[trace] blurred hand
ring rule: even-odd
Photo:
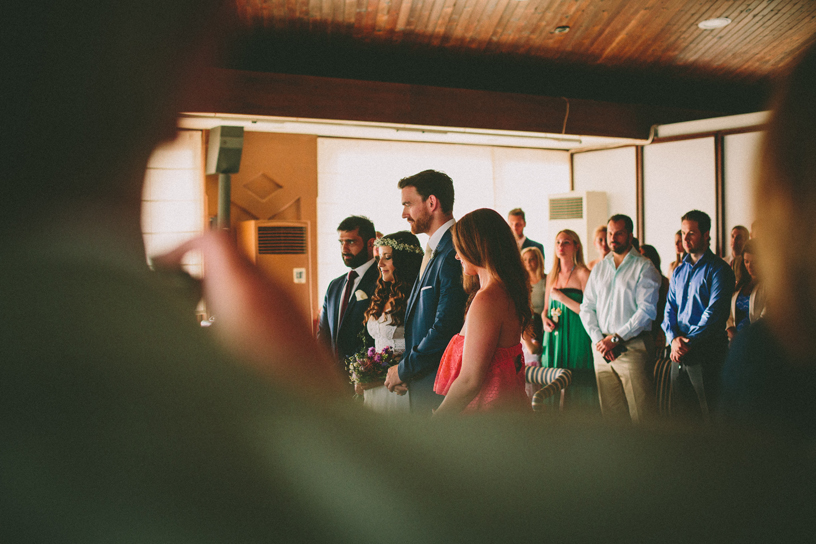
[[[674,362],[681,362],[682,358],[689,352],[688,339],[684,337],[680,336],[675,338],[674,338],[671,344],[671,350],[670,359]]]
[[[208,308],[216,319],[209,331],[227,351],[250,363],[258,369],[299,389],[320,389],[323,393],[327,389],[340,393],[344,386],[330,353],[313,338],[307,318],[300,313],[293,299],[281,286],[269,279],[239,253],[231,239],[224,233],[210,231],[199,237],[188,241],[167,254],[153,259],[156,267],[180,269],[183,256],[191,250],[200,250],[204,260],[206,273],[203,279],[203,292]]]
[[[550,292],[550,298],[564,304],[568,298],[561,291],[561,290],[553,287]]]
[[[556,327],[556,323],[549,318],[542,314],[542,317],[543,327],[546,332],[552,332],[554,331]]]

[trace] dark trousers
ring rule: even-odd
[[[698,345],[683,358],[680,363],[672,362],[670,375],[671,379],[670,415],[674,417],[707,423],[711,421],[711,414],[715,411],[721,388],[721,371],[727,352],[727,342],[717,342],[703,346]]]

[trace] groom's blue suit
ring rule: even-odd
[[[409,384],[411,408],[412,412],[427,413],[438,406],[443,397],[432,392],[441,357],[452,337],[460,331],[463,323],[466,298],[462,284],[462,267],[456,259],[450,229],[443,235],[422,276],[417,278],[408,301],[405,318],[406,351],[399,365],[398,372],[400,380]]]

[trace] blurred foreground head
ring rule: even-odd
[[[0,32],[3,99],[0,103],[3,122],[0,157],[4,179],[0,210],[0,228],[34,219],[37,212],[73,201],[108,201],[121,204],[124,199],[139,199],[144,164],[157,143],[173,137],[181,98],[203,87],[196,79],[205,60],[210,60],[212,50],[204,38],[212,35],[220,0],[120,0],[86,0],[49,2],[48,7],[18,0],[5,9]]]
[[[763,235],[758,239],[763,258],[760,264],[769,294],[769,315],[772,328],[792,356],[799,358],[812,357],[813,353],[807,341],[816,331],[816,151],[816,48],[811,47],[799,61],[776,97],[773,117],[765,141],[755,199],[755,210],[763,222]]]

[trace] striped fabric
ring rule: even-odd
[[[544,386],[534,394],[532,401],[533,411],[542,411],[546,409],[544,401],[560,391],[561,397],[560,408],[563,409],[564,391],[570,384],[572,380],[572,374],[570,370],[562,368],[527,367],[525,371],[525,378],[528,383]]]
[[[671,362],[670,358],[671,346],[666,346],[658,355],[654,369],[654,375],[655,393],[657,401],[659,414],[664,417],[669,415],[671,395],[671,382],[670,378],[671,370]]]

